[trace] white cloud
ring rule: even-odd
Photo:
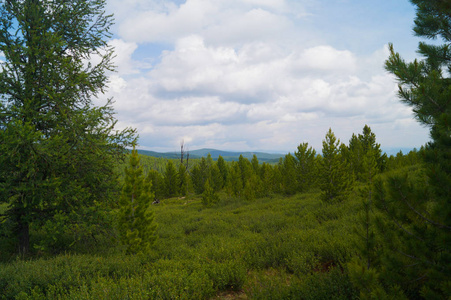
[[[319,150],[326,131],[330,126],[343,142],[347,142],[353,132],[360,132],[365,124],[370,125],[387,147],[401,143],[408,146],[415,144],[415,135],[406,133],[411,130],[426,136],[411,119],[412,113],[410,109],[402,105],[396,97],[396,82],[382,68],[388,54],[384,42],[370,54],[355,53],[347,49],[338,49],[324,40],[317,42],[301,25],[310,22],[302,8],[309,1],[259,0],[190,0],[176,4],[170,1],[125,0],[123,4],[114,0],[112,5],[125,7],[119,14],[118,31],[119,37],[110,43],[116,47],[118,72],[110,77],[110,96],[115,97],[120,126],[134,126],[138,128],[143,146],[157,150],[176,150],[183,138],[191,148],[210,147],[232,150],[269,150],[294,151],[299,142],[307,141]],[[155,63],[151,66],[144,63],[146,45],[170,45],[156,57],[149,57]],[[302,15],[300,20],[295,15]]]
[[[178,6],[173,4],[159,5],[145,5],[139,1],[130,1],[127,14],[120,13],[121,22],[118,26],[118,33],[124,40],[142,43],[149,42],[153,43],[158,42],[172,43],[181,38],[193,34],[202,35],[210,43],[217,45],[221,44],[236,45],[252,41],[279,39],[282,32],[291,32],[293,25],[285,13],[289,13],[288,7],[285,1],[273,1],[251,0],[246,1],[214,0],[188,0]],[[118,8],[118,3],[110,5]]]
[[[147,67],[141,62],[137,62],[133,60],[131,56],[135,52],[138,47],[137,43],[126,42],[122,40],[118,39],[114,39],[109,42],[110,46],[114,47],[115,57],[114,62],[117,68],[117,70],[122,76],[124,75],[135,74],[139,72],[139,68]]]
[[[352,73],[356,68],[356,59],[352,53],[346,50],[342,51],[335,49],[330,46],[318,46],[309,48],[299,53],[294,53],[292,58],[293,64],[293,69],[299,72],[304,72],[309,70],[316,71],[324,71],[326,76],[332,72],[336,71],[340,73]]]

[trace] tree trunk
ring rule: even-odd
[[[18,250],[19,254],[26,254],[29,252],[30,246],[29,225],[30,224],[19,221],[18,228],[17,227],[18,233]]]

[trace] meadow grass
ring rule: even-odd
[[[200,198],[193,196],[163,200],[160,204],[152,206],[158,225],[158,239],[151,253],[131,256],[124,255],[119,245],[107,251],[92,249],[90,254],[63,254],[56,256],[31,260],[18,259],[0,264],[0,299],[207,299],[211,298],[264,299],[343,299],[357,298],[347,275],[346,263],[353,254],[355,216],[360,207],[360,200],[353,196],[341,204],[329,205],[322,203],[317,192],[312,192],[289,197],[275,196],[249,202],[222,194],[218,203],[208,208],[203,207]]]

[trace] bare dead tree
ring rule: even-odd
[[[180,143],[180,160],[181,164],[183,164],[186,157],[186,166],[185,164],[187,171],[189,167],[189,152],[188,148],[185,144],[183,138]]]
[[[184,140],[182,139],[180,143],[180,156],[181,164],[183,164],[184,158]]]

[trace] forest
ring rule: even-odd
[[[0,50],[5,56],[0,75],[0,299],[448,299],[451,295],[451,88],[449,76],[451,69],[451,6],[444,0],[411,0],[417,9],[414,31],[417,36],[442,41],[442,45],[420,42],[418,52],[424,59],[406,63],[390,44],[385,67],[399,82],[399,100],[411,107],[418,122],[430,129],[431,141],[419,149],[390,156],[383,152],[370,126],[363,124],[348,141],[342,142],[331,129],[325,133],[321,149],[315,149],[304,142],[275,162],[240,156],[237,161],[229,161],[220,156],[214,160],[210,154],[195,159],[182,149],[178,157],[171,159],[138,154],[138,132],[132,128],[116,131],[113,102],[109,100],[104,106],[94,106],[93,99],[107,88],[107,72],[114,69],[114,51],[107,43],[114,16],[105,14],[105,0],[56,1],[36,0],[0,1]],[[93,56],[101,56],[97,64],[86,63]]]

